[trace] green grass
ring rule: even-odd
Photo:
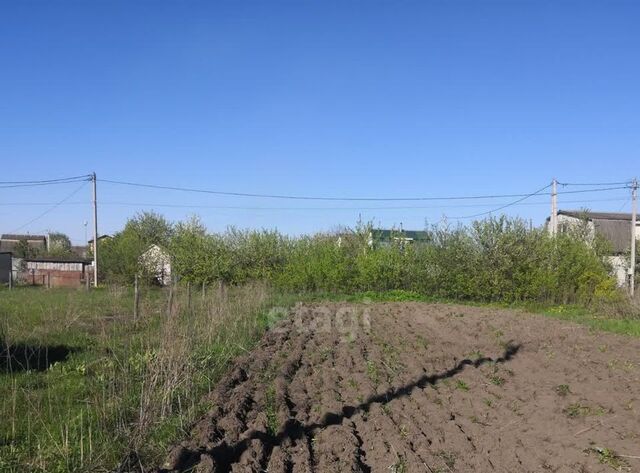
[[[606,448],[592,448],[588,450],[594,452],[598,457],[600,463],[604,464],[609,466],[615,470],[620,471],[630,471],[629,464],[614,451],[610,449]]]
[[[380,379],[380,371],[376,363],[372,360],[367,360],[366,367],[366,369],[367,375],[374,385],[378,386]]]
[[[394,301],[413,301],[451,303],[408,291],[364,292],[350,295],[321,293],[275,293],[255,286],[250,288],[230,288],[227,300],[216,300],[217,292],[212,290],[204,303],[194,290],[193,312],[179,311],[172,319],[166,316],[166,292],[156,289],[143,290],[139,321],[132,320],[132,290],[101,288],[93,291],[32,288],[0,289],[0,343],[4,349],[6,345],[53,346],[62,345],[71,350],[69,357],[43,370],[0,372],[0,472],[54,472],[109,470],[114,468],[126,454],[134,450],[145,464],[153,464],[159,461],[169,444],[184,436],[188,425],[208,407],[201,402],[202,395],[210,390],[237,355],[252,348],[266,328],[277,322],[283,312],[269,312],[268,307],[288,307],[299,301],[347,301],[360,303]],[[611,318],[593,313],[579,306],[506,305],[472,304],[529,310],[543,315],[586,325],[594,329],[640,337],[640,320]],[[366,373],[374,384],[380,383],[381,369],[374,361],[368,361]],[[176,297],[176,307],[186,306],[183,292]],[[392,367],[393,353],[382,347],[388,363]],[[575,407],[566,414],[580,414],[585,410]],[[169,373],[180,373],[179,379],[173,379]],[[460,384],[457,388],[463,390],[469,386]]]
[[[38,347],[63,345],[72,351],[67,359],[53,364],[42,371],[20,371],[15,363],[0,373],[0,472],[54,472],[111,470],[133,450],[145,465],[159,464],[169,445],[183,437],[189,424],[208,408],[202,401],[203,395],[210,390],[235,357],[246,350],[250,350],[264,331],[278,316],[266,311],[273,303],[270,292],[261,287],[230,289],[225,300],[215,300],[215,290],[205,302],[193,296],[194,311],[181,311],[179,307],[186,307],[183,290],[176,298],[176,312],[171,318],[166,315],[166,292],[156,289],[145,290],[141,299],[141,317],[135,322],[132,316],[132,292],[127,290],[101,288],[93,291],[31,288],[20,288],[0,291],[0,343],[2,347],[21,344]]]
[[[265,396],[265,412],[267,419],[267,430],[269,434],[275,437],[278,432],[279,424],[277,416],[276,394],[274,385],[270,385],[267,389]]]
[[[390,466],[389,465],[389,470],[393,473],[405,473],[409,472],[407,462],[405,457],[401,455],[398,455],[397,461]]]
[[[554,390],[559,396],[564,397],[565,397],[572,392],[571,391],[569,385],[565,384],[561,384],[561,385],[556,386]]]
[[[497,386],[501,386],[504,384],[505,380],[505,379],[497,375],[494,375],[489,377],[491,383]]]
[[[573,322],[585,325],[595,330],[604,331],[625,335],[640,337],[640,319],[634,318],[613,318],[605,315],[594,313],[584,308],[578,306],[564,305],[562,306],[557,306],[541,309],[539,312],[546,316],[554,318]]]
[[[569,418],[583,417],[595,415],[602,415],[606,413],[606,410],[600,406],[596,408],[580,403],[572,403],[566,407],[563,411]]]

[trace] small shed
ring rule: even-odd
[[[152,244],[140,257],[139,262],[143,270],[149,275],[154,278],[157,283],[161,285],[169,285],[171,282],[171,258],[167,250],[158,245]]]
[[[80,287],[85,284],[86,280],[85,278],[90,277],[91,262],[84,259],[61,259],[44,257],[42,258],[24,258],[23,270],[20,276],[21,281],[28,284],[37,285],[44,285],[50,287]]]
[[[12,252],[0,252],[0,284],[9,284],[11,280],[12,264]]]

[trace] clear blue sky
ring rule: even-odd
[[[4,181],[52,178],[96,172],[100,178],[245,192],[381,197],[534,192],[553,178],[574,182],[625,181],[640,172],[640,2],[351,2],[245,2],[4,1],[0,7],[0,158]],[[221,197],[139,189],[99,183],[101,232],[114,232],[137,210],[154,209],[175,220],[198,213],[212,231],[232,224],[244,227],[276,227],[288,233],[312,232],[355,222],[359,215],[380,224],[418,228],[447,216],[469,215],[509,201],[501,198],[486,207],[446,208],[454,203],[333,203]],[[58,203],[78,187],[73,185],[0,191],[0,232],[12,232],[51,207],[26,203]],[[83,221],[90,218],[88,185],[68,201],[20,231],[63,230],[79,242],[84,239]],[[627,191],[560,197],[560,208],[585,207],[602,210],[629,210]],[[542,222],[548,213],[548,204],[510,207],[508,213]],[[385,206],[423,206],[418,209],[370,209]],[[604,202],[562,203],[578,199]]]

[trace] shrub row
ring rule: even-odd
[[[220,280],[234,285],[254,280],[267,281],[284,290],[301,291],[331,291],[338,292],[408,290],[439,298],[505,302],[534,301],[560,303],[574,302],[589,303],[597,299],[615,298],[617,293],[605,256],[607,248],[600,242],[588,242],[579,234],[573,233],[550,237],[544,229],[531,228],[522,220],[503,217],[492,218],[453,228],[434,227],[427,230],[425,242],[404,244],[400,241],[381,243],[369,241],[370,226],[364,225],[338,233],[291,238],[276,231],[243,231],[232,228],[223,233],[210,234],[197,219],[172,225],[156,214],[142,214],[129,221],[122,232],[101,245],[101,267],[108,279],[118,282],[129,282],[135,273],[144,270],[139,263],[139,256],[149,244],[155,243],[165,247],[172,257],[173,270],[184,281],[200,284]]]

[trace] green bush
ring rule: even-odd
[[[544,229],[532,229],[522,220],[503,217],[477,221],[470,225],[450,228],[434,227],[428,230],[426,240],[409,244],[396,239],[385,243],[371,241],[371,226],[359,224],[355,229],[333,234],[322,234],[292,238],[275,231],[249,231],[230,228],[224,233],[209,234],[198,219],[171,226],[158,216],[144,214],[130,221],[122,232],[102,246],[103,267],[109,277],[118,280],[129,280],[139,267],[138,256],[150,242],[164,241],[172,256],[174,270],[182,280],[194,283],[211,283],[219,280],[231,284],[240,284],[254,280],[267,281],[286,291],[358,292],[412,291],[428,297],[493,302],[594,303],[620,297],[606,262],[607,246],[601,241],[587,242],[581,231],[550,237]]]

